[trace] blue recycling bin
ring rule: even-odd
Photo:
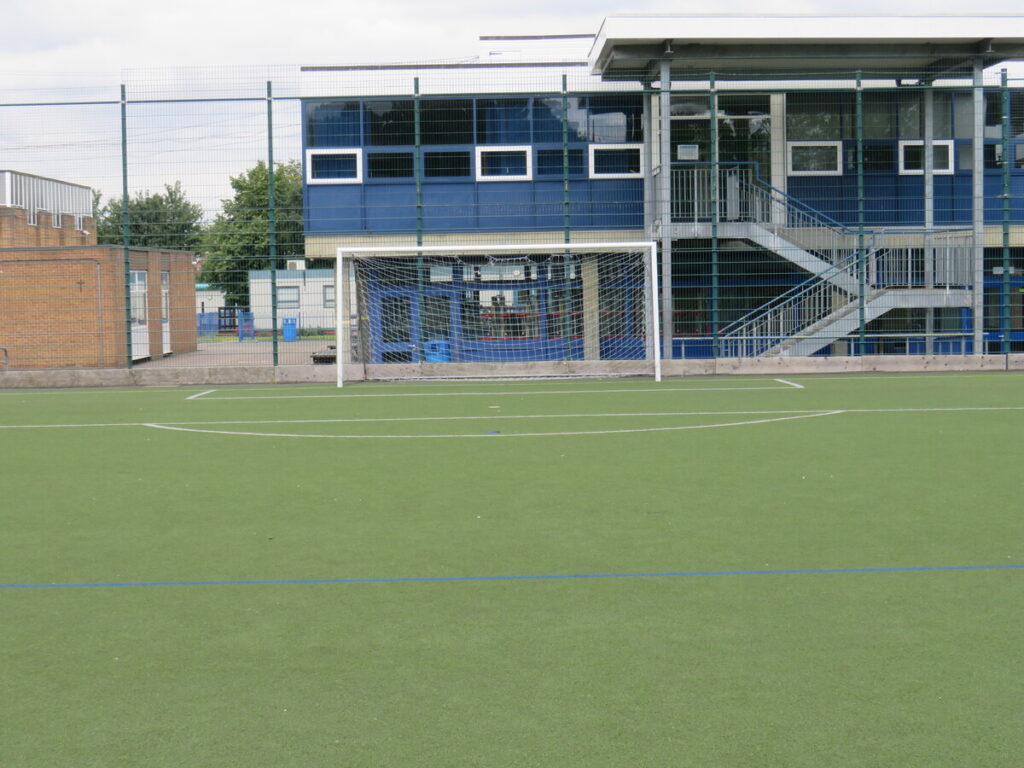
[[[444,362],[450,362],[451,358],[450,344],[448,341],[436,340],[433,340],[424,342],[424,354],[425,362],[431,363]]]
[[[297,341],[297,318],[282,318],[282,331],[283,341],[288,342]]]

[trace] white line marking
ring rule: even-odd
[[[211,394],[218,390],[212,389],[193,394],[185,399],[188,400],[196,400],[204,396],[204,395]]]
[[[336,419],[284,419],[262,420],[257,419],[184,421],[160,422],[166,426],[253,424],[345,423],[366,422],[470,420],[481,419],[582,418],[666,416],[775,415],[818,415],[825,413],[875,414],[880,413],[920,413],[1024,411],[1024,406],[973,406],[968,407],[875,408],[871,409],[844,408],[840,409],[803,409],[659,412],[543,414],[450,416],[422,417],[344,418]],[[123,422],[119,423],[10,424],[0,425],[0,429],[42,429],[128,427],[152,426],[154,422]]]
[[[439,397],[502,396],[543,395],[568,395],[618,393],[719,392],[741,392],[770,390],[775,391],[787,391],[793,387],[770,387],[703,387],[606,389],[594,390],[549,390],[493,392],[400,392],[340,394],[305,395],[230,396],[215,397],[206,399],[219,401],[240,400],[318,399],[358,398],[381,397],[387,398],[404,397]]]
[[[773,380],[797,389],[805,389],[805,386],[785,379],[777,378]]]
[[[319,435],[288,433],[270,433],[196,429],[164,424],[150,423],[143,425],[151,428],[185,432],[242,436],[303,438],[354,439],[402,439],[534,437],[593,435],[678,431],[752,425],[842,414],[844,411],[836,410],[774,418],[716,424],[711,424],[612,430],[575,431],[524,433],[508,433],[412,435]]]

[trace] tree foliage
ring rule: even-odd
[[[203,232],[203,212],[201,206],[186,199],[179,180],[172,185],[165,184],[163,193],[144,192],[129,198],[129,242],[132,247],[155,248],[165,248],[195,251],[201,246]],[[98,196],[95,202],[98,243],[119,244],[123,242],[123,221],[124,207],[122,198],[112,198],[104,206],[98,206]]]
[[[204,244],[206,254],[201,280],[225,292],[227,305],[248,306],[248,270],[270,269],[269,167],[261,160],[257,165],[230,180],[234,196],[222,201],[223,211],[207,229]],[[302,255],[304,251],[301,166],[297,160],[275,165],[274,177],[276,252],[279,259]]]

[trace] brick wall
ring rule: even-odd
[[[53,368],[114,368],[127,366],[127,327],[123,249],[113,246],[82,245],[45,247],[0,246],[0,346],[7,349],[10,370]],[[131,267],[148,271],[148,320],[151,357],[163,354],[160,271],[170,273],[169,310],[172,354],[196,350],[195,289],[191,253],[133,248],[130,254]],[[11,209],[0,209],[1,216]],[[49,231],[39,237],[51,237]]]

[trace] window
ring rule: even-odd
[[[368,153],[367,158],[367,178],[412,178],[414,174],[413,152],[381,152],[379,153]]]
[[[449,151],[445,152],[424,152],[424,176],[429,178],[446,177],[467,177],[471,175],[471,168],[470,153],[466,151]]]
[[[130,308],[131,322],[133,326],[146,326],[148,322],[148,273],[143,270],[131,270],[130,275]]]
[[[420,102],[421,145],[434,145],[473,144],[473,101],[468,99],[455,100],[451,99],[427,99]]]
[[[161,319],[163,323],[169,323],[170,303],[170,271],[161,271]]]
[[[298,309],[300,306],[299,286],[279,286],[276,291],[277,295],[277,305],[278,309]]]
[[[358,149],[330,150],[318,149],[307,150],[306,175],[306,184],[357,184],[362,182],[362,152]]]
[[[541,176],[556,176],[561,177],[563,173],[563,149],[538,149],[537,156],[536,175]],[[570,176],[583,176],[586,171],[583,149],[568,149],[568,172]]]
[[[807,175],[842,175],[841,159],[842,141],[809,141],[807,142],[788,142],[789,160],[789,174],[794,176]]]
[[[642,144],[622,145],[606,145],[594,144],[589,146],[590,158],[590,178],[633,178],[643,176]]]
[[[325,309],[334,309],[336,306],[335,291],[335,285],[324,285],[322,288],[322,304]]]
[[[899,141],[899,174],[904,175],[922,175],[924,171],[924,141]],[[940,140],[933,142],[933,173],[949,175],[953,173],[953,140]]]
[[[479,99],[477,103],[477,144],[499,144],[522,143],[530,141],[530,121],[529,102],[525,99]]]
[[[414,109],[412,100],[385,100],[365,102],[365,107],[367,122],[367,136],[366,145],[371,146],[412,146],[415,142]]]
[[[561,143],[563,139],[563,113],[564,111],[569,142],[578,143],[586,141],[587,131],[586,97],[566,97],[564,110],[561,97],[535,97],[533,101],[533,139],[535,143]]]
[[[476,177],[478,181],[523,181],[532,179],[532,163],[531,148],[526,146],[508,146],[504,147],[476,147],[477,173]]]
[[[307,119],[307,144],[311,147],[348,147],[361,145],[360,106],[359,102],[323,102],[305,104]]]
[[[626,142],[643,142],[642,116],[643,112],[641,96],[617,95],[615,96],[591,96],[588,100],[588,138],[595,143]]]

